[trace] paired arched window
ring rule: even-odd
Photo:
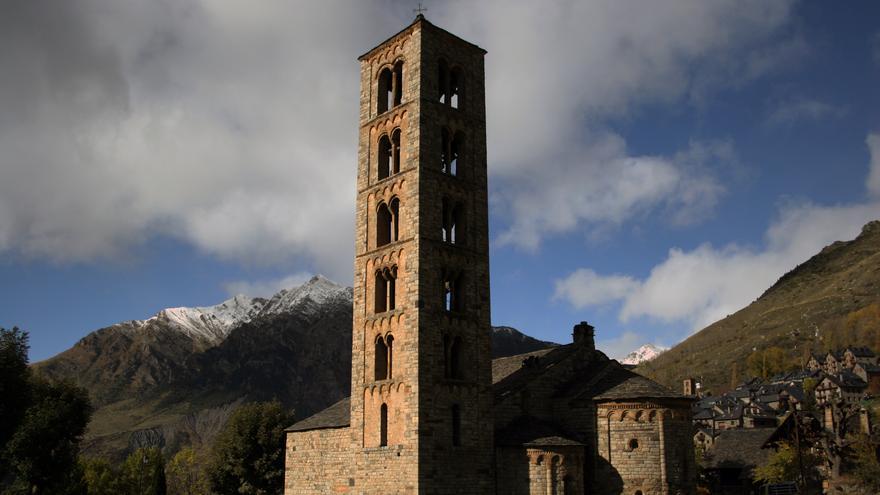
[[[399,240],[399,217],[400,203],[398,198],[394,198],[387,204],[382,202],[377,209],[376,236],[376,246],[379,247]]]
[[[388,408],[387,404],[383,403],[380,408],[380,446],[388,446]]]
[[[375,380],[384,380],[392,378],[393,364],[393,345],[394,339],[392,335],[388,335],[385,337],[380,336],[376,337],[375,346]]]
[[[459,274],[446,273],[443,278],[442,287],[443,305],[445,312],[457,312],[463,310],[463,277]]]
[[[380,313],[395,309],[396,287],[397,266],[385,268],[376,271],[375,276],[375,312]]]
[[[393,130],[390,136],[386,134],[381,136],[378,143],[378,162],[377,167],[378,175],[378,179],[381,180],[400,172],[401,150],[400,144],[401,140],[401,130],[398,128]]]
[[[444,335],[444,377],[448,379],[463,379],[462,359],[463,349],[462,338],[458,336]]]
[[[451,406],[452,446],[461,446],[461,408],[457,403]]]
[[[377,107],[377,113],[383,113],[402,103],[403,73],[403,61],[401,60],[395,63],[393,67],[389,67],[383,68],[380,72],[378,82]]]
[[[454,203],[448,198],[443,198],[442,203],[442,214],[441,237],[442,241],[451,244],[464,244],[464,205],[461,203]]]
[[[463,71],[457,67],[450,68],[445,60],[441,60],[438,65],[438,84],[439,96],[438,101],[442,104],[449,106],[456,109],[461,108],[463,101],[463,93],[462,89],[464,80]]]
[[[441,172],[455,176],[461,175],[462,165],[462,160],[464,149],[464,134],[460,131],[454,133],[445,128],[441,128]]]

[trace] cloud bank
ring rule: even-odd
[[[880,134],[870,134],[867,139],[870,153],[870,174],[866,185],[871,198],[865,202],[846,205],[826,206],[809,203],[791,204],[784,207],[765,232],[763,246],[757,247],[734,244],[718,247],[707,243],[689,251],[676,248],[670,249],[666,259],[654,267],[643,280],[621,274],[601,275],[587,268],[580,269],[557,281],[554,298],[563,300],[576,308],[605,305],[615,302],[620,304],[619,319],[627,324],[640,317],[667,323],[683,324],[695,331],[746,306],[783,275],[834,241],[855,238],[865,223],[880,218],[880,195],[875,182],[880,173]]]
[[[297,258],[341,281],[350,275],[355,179],[358,66],[355,57],[411,20],[410,11],[384,1],[304,3],[273,0],[251,3],[198,0],[154,2],[11,0],[0,18],[0,151],[0,251],[66,263],[122,257],[154,237],[172,237],[217,257],[248,263],[271,263]],[[499,0],[463,5],[457,2],[431,4],[430,20],[490,49],[487,71],[490,161],[497,211],[508,211],[500,241],[525,248],[536,248],[545,236],[622,222],[652,210],[666,211],[673,224],[700,221],[724,194],[713,168],[732,156],[723,143],[696,143],[670,156],[631,156],[623,138],[609,129],[608,122],[631,115],[645,103],[698,103],[710,93],[764,76],[805,51],[804,41],[788,33],[792,2],[678,0],[657,8],[655,2],[503,2]]]

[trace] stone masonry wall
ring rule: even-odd
[[[354,471],[349,428],[337,428],[288,433],[285,460],[285,495],[310,495],[320,493],[353,493]]]
[[[597,414],[598,424],[597,464],[596,472],[598,493],[634,493],[638,490],[647,495],[692,494],[694,489],[693,479],[694,473],[693,449],[688,441],[691,437],[689,419],[690,411],[685,407],[664,407],[659,404],[637,402],[633,403],[600,403]]]

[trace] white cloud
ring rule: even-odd
[[[66,262],[120,256],[155,236],[171,236],[219,257],[266,264],[299,256],[335,278],[348,278],[351,269],[358,79],[356,56],[411,20],[408,9],[393,9],[385,2],[295,2],[271,0],[256,4],[199,0],[147,2],[13,0],[0,17],[0,173],[0,248],[26,256]],[[625,116],[644,103],[673,103],[761,76],[781,65],[775,46],[799,46],[786,35],[792,2],[679,0],[657,8],[654,2],[500,2],[432,4],[431,20],[488,48],[487,67],[490,166],[500,194],[492,201],[518,218],[502,236],[519,245],[536,247],[544,236],[588,225],[618,223],[655,208],[667,210],[674,224],[696,221],[716,202],[721,189],[709,166],[694,171],[675,157],[630,156],[622,139],[605,129],[603,120]]]
[[[625,323],[643,317],[666,323],[686,323],[693,332],[746,306],[787,272],[806,260],[834,241],[853,239],[867,222],[880,219],[880,203],[875,199],[868,202],[844,205],[826,206],[807,203],[785,205],[765,232],[763,246],[756,247],[731,244],[719,248],[707,243],[689,251],[676,248],[670,249],[667,258],[652,269],[647,277],[641,280],[622,274],[604,276],[584,267],[556,282],[555,299],[562,299],[576,308],[606,305],[613,302],[620,302],[619,319]],[[866,185],[870,192],[874,190],[880,155],[880,134],[869,134],[867,141],[871,154],[870,173]]]
[[[867,136],[866,141],[869,150],[870,158],[870,169],[867,181],[867,188],[869,193],[876,197],[880,197],[880,133],[872,133]]]
[[[819,121],[825,119],[834,119],[840,117],[845,113],[844,109],[826,102],[813,99],[804,98],[787,100],[776,104],[769,112],[765,121],[765,125],[771,127],[780,127],[789,126],[802,121]]]
[[[622,299],[638,287],[639,283],[631,277],[619,275],[602,276],[590,269],[578,269],[567,277],[555,282],[554,300],[565,300],[578,309],[589,306],[599,306]]]
[[[556,292],[575,308],[608,304],[613,294],[621,302],[620,319],[626,323],[641,316],[667,323],[684,323],[695,331],[742,308],[755,299],[781,276],[834,241],[854,238],[866,222],[880,218],[880,202],[861,205],[829,207],[806,204],[787,207],[766,231],[764,248],[758,249],[733,244],[718,248],[707,243],[689,251],[673,248],[665,260],[653,268],[645,279],[638,280],[622,275],[604,276],[596,274],[592,280],[579,278],[580,269],[558,283],[567,290]],[[570,280],[592,282],[592,286],[582,286]],[[594,294],[607,294],[606,298],[596,298]]]
[[[662,209],[671,223],[680,225],[696,222],[711,214],[724,190],[712,173],[710,165],[732,164],[732,153],[729,145],[716,143],[692,143],[690,149],[669,158],[654,156],[631,156],[626,152],[623,140],[617,135],[607,134],[586,145],[575,145],[573,149],[551,157],[539,168],[507,175],[493,198],[497,210],[509,212],[513,219],[509,228],[498,237],[500,245],[514,245],[534,251],[544,236],[573,230],[584,224],[596,227],[621,224],[627,220],[653,210]]]
[[[244,295],[252,297],[269,297],[284,289],[289,289],[298,287],[310,280],[312,274],[300,272],[283,277],[273,279],[254,281],[232,281],[224,284],[224,288],[230,296],[240,295]]]

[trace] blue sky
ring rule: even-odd
[[[427,2],[429,20],[488,49],[487,70],[493,323],[513,326],[539,338],[567,342],[573,324],[585,319],[596,325],[599,345],[615,356],[648,342],[670,345],[753,300],[779,276],[833,240],[853,238],[865,222],[880,216],[880,6],[875,2],[670,2]],[[412,20],[409,2],[261,2],[260,8],[231,2],[117,3],[101,0],[77,0],[61,8],[49,2],[15,2],[0,22],[0,61],[10,75],[0,81],[0,189],[0,326],[17,325],[31,332],[32,360],[41,360],[67,348],[90,331],[122,320],[145,318],[165,307],[215,304],[237,292],[264,295],[322,273],[341,283],[351,284],[358,69],[356,57]]]

